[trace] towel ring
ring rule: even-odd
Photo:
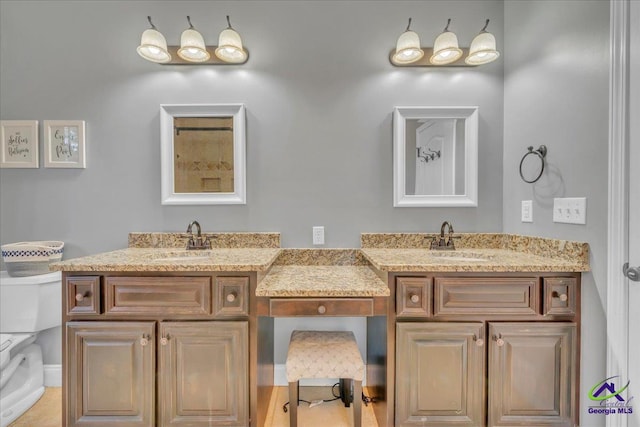
[[[520,175],[523,181],[527,183],[534,183],[539,180],[542,175],[544,171],[545,163],[545,158],[547,153],[547,149],[545,145],[541,145],[537,150],[533,150],[533,146],[528,146],[528,151],[522,158],[520,162],[519,169]],[[523,164],[527,156],[534,154],[539,158],[541,164],[539,172],[536,177],[530,180],[526,179],[523,173]]]

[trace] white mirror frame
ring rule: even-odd
[[[196,104],[192,105],[170,104],[162,104],[160,110],[161,138],[161,188],[163,205],[200,205],[223,204],[246,204],[246,151],[245,128],[245,109],[244,104]],[[234,181],[234,192],[216,193],[174,193],[174,143],[173,139],[174,117],[228,117],[233,116]]]
[[[459,107],[395,107],[393,115],[393,173],[394,207],[477,207],[478,150],[478,106]],[[440,118],[454,118],[465,119],[465,194],[457,195],[406,195],[406,152],[405,147],[406,119],[426,119]]]

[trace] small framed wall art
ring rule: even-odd
[[[44,151],[45,155],[44,164],[46,168],[86,168],[85,131],[85,121],[60,120],[44,120]]]
[[[38,120],[2,120],[0,123],[0,134],[2,149],[0,164],[0,168],[39,168]]]

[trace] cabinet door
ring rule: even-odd
[[[66,324],[67,373],[67,400],[68,426],[99,426],[110,425],[122,427],[131,427],[154,426],[155,379],[155,363],[154,322],[70,322]]]
[[[576,334],[576,325],[572,323],[491,323],[489,327],[489,362],[488,366],[489,390],[489,426],[535,425],[540,426],[575,426],[575,385],[578,360]]]
[[[159,367],[159,426],[176,426],[187,425],[191,427],[224,425],[225,426],[249,426],[248,373],[248,321],[213,321],[211,322],[164,322],[160,324]]]
[[[485,353],[483,323],[397,323],[396,348],[397,359],[396,374],[397,399],[396,404],[396,426],[483,426],[485,415],[484,373]]]

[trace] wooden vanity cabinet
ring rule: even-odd
[[[248,297],[250,277],[189,276],[185,277],[157,276],[134,277],[105,275],[78,279],[72,276],[66,277],[66,291],[65,364],[64,422],[67,427],[129,426],[133,427],[178,426],[200,427],[219,426],[250,426],[250,384]],[[91,296],[104,304],[86,301],[84,306],[97,306],[97,312],[84,314],[72,301],[79,302],[71,293],[84,290],[90,283],[93,287]]]
[[[579,339],[579,274],[563,273],[560,277],[544,274],[521,275],[515,274],[478,275],[433,274],[402,276],[391,275],[390,282],[396,285],[395,320],[395,426],[539,426],[572,427],[578,423]],[[431,295],[431,299],[425,305],[421,298]]]

